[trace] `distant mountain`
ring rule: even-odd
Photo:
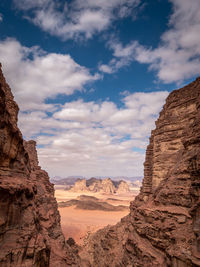
[[[65,178],[63,178],[59,176],[56,176],[50,179],[52,183],[53,183],[56,185],[68,185],[73,186],[78,179],[86,179],[86,183],[88,187],[94,181],[99,180],[103,180],[108,178],[108,176],[103,177],[97,176],[90,178],[86,178],[82,176],[69,176]],[[137,185],[138,181],[141,182],[143,177],[141,176],[131,177],[121,176],[111,177],[113,176],[109,177],[112,181],[115,187],[117,187],[121,181],[122,180],[128,181],[134,183],[135,181]]]
[[[66,178],[62,178],[58,179],[52,178],[51,181],[53,184],[58,185],[64,185],[73,186],[78,179],[81,179],[77,177],[68,177]]]
[[[116,194],[121,194],[125,193],[130,192],[129,186],[127,182],[123,180],[118,181],[114,181],[109,178],[103,179],[98,179],[94,177],[91,178],[87,180],[85,179],[77,179],[74,186],[71,188],[70,189],[71,192],[98,192],[108,194],[113,194],[118,193]]]

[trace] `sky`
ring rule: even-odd
[[[149,141],[151,130],[155,128],[155,121],[158,117],[166,98],[171,91],[187,84],[200,75],[200,0],[68,0],[0,0],[0,59],[5,77],[11,88],[20,109],[18,123],[23,135],[26,140],[33,139],[37,141],[37,147],[40,165],[49,172],[50,177],[59,176],[64,177],[78,175],[87,177],[96,176],[142,176],[146,147]]]

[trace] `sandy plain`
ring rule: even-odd
[[[113,205],[123,205],[127,207],[127,209],[120,211],[113,211],[91,210],[83,210],[75,208],[74,206],[68,207],[58,208],[61,216],[61,226],[66,239],[71,237],[81,246],[90,234],[106,226],[115,224],[120,221],[121,218],[125,216],[129,213],[129,207],[130,201],[134,200],[135,197],[138,193],[138,189],[136,188],[127,194],[116,195],[112,195],[89,192],[81,192],[77,193],[71,192],[64,190],[66,186],[55,186],[55,196],[58,202],[66,201],[77,198],[81,195],[86,195],[93,196],[101,200]]]

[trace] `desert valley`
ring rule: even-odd
[[[76,179],[76,183],[74,180],[70,183],[71,178],[53,181],[57,184],[54,185],[56,198],[58,203],[58,207],[61,217],[61,225],[65,238],[67,239],[71,237],[75,240],[77,244],[82,245],[87,239],[90,234],[108,225],[113,225],[120,221],[122,217],[128,215],[130,202],[134,200],[135,197],[139,192],[141,182],[135,178],[133,182],[121,180],[113,181],[109,178],[103,180],[94,178],[87,179]]]

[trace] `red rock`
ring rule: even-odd
[[[110,226],[91,235],[87,243],[80,253],[81,257],[90,261],[91,266],[107,266],[162,267],[179,267],[200,266],[200,77],[196,81],[181,89],[173,91],[168,97],[159,118],[156,123],[156,129],[152,131],[144,165],[144,174],[143,185],[140,193],[131,204],[130,209],[130,214],[124,218],[115,226]],[[115,234],[110,236],[110,231]]]
[[[66,242],[62,233],[60,225],[60,216],[57,207],[57,203],[54,197],[54,190],[53,186],[49,181],[48,174],[38,166],[37,154],[34,141],[24,142],[21,133],[17,126],[17,121],[18,107],[14,100],[10,89],[5,80],[0,70],[0,266],[5,267],[9,266],[14,267],[28,267],[37,266],[44,267],[49,266],[53,267],[58,266],[80,266],[78,257],[75,251]]]
[[[152,133],[146,155],[143,185],[140,193],[130,205],[130,214],[122,219],[117,225],[107,227],[90,236],[86,244],[80,251],[81,261],[78,256],[76,245],[69,245],[65,240],[60,227],[60,219],[54,194],[53,186],[49,181],[48,174],[39,167],[34,141],[24,142],[21,134],[17,126],[17,118],[18,108],[1,72],[0,73],[0,266],[5,267],[54,266],[79,266],[118,267],[122,266],[147,267],[179,267],[200,266],[200,116],[200,78],[182,89],[173,91],[169,96],[156,124],[156,128]]]

